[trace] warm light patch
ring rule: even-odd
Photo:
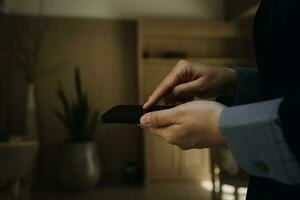
[[[233,200],[235,199],[234,194],[235,190],[234,186],[225,184],[223,185],[222,186],[222,190],[223,194],[222,196],[222,200]],[[201,182],[201,186],[208,191],[213,191],[213,183],[211,181],[207,180]],[[247,188],[242,187],[238,189],[238,192],[239,200],[241,200],[245,199],[247,191]],[[218,186],[220,183],[217,181],[215,184]]]
[[[205,180],[207,181],[202,181],[201,186],[207,190],[210,191],[214,190],[213,189],[213,185],[211,181],[209,181]]]

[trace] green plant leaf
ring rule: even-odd
[[[99,113],[98,111],[94,111],[91,117],[89,130],[90,134],[94,134],[96,127],[98,121]]]
[[[68,115],[69,117],[70,111],[70,106],[68,101],[65,95],[61,89],[58,90],[58,95],[60,99],[64,109],[64,111],[67,117]]]
[[[55,110],[54,112],[58,119],[60,119],[64,124],[69,129],[72,141],[78,142],[82,142],[91,140],[96,128],[99,112],[97,111],[91,112],[88,101],[88,97],[86,93],[82,90],[80,74],[79,67],[75,67],[75,72],[74,76],[75,80],[75,86],[77,97],[77,101],[74,103],[70,103],[61,89],[58,90],[58,95],[63,107],[65,115],[64,115],[59,112]]]
[[[68,119],[61,113],[57,110],[53,110],[53,111],[56,116],[64,125],[69,131],[70,129],[70,123]]]
[[[70,107],[70,104],[67,99],[64,93],[60,88],[58,91],[58,95],[60,99],[63,106],[63,107],[65,114],[65,115],[69,122],[70,129],[73,129],[74,125],[74,122]]]
[[[81,123],[79,111],[79,106],[77,104],[73,104],[72,107],[72,114],[74,122],[73,132],[72,134],[76,137],[80,137],[81,131]]]
[[[78,102],[80,102],[82,98],[82,91],[81,80],[79,66],[76,66],[75,69],[75,76],[74,78],[75,82],[75,86],[77,95]]]

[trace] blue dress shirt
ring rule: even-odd
[[[220,129],[225,138],[227,144],[230,149],[242,168],[252,175],[270,178],[286,184],[294,185],[300,183],[300,168],[299,164],[290,150],[285,140],[283,133],[281,129],[281,125],[278,114],[279,106],[282,101],[282,98],[255,103],[255,102],[259,101],[259,74],[257,69],[236,68],[237,80],[237,94],[234,107],[226,107],[221,116],[220,123]]]

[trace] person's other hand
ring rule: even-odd
[[[220,146],[225,144],[224,139],[222,135],[219,130],[219,121],[221,114],[224,109],[224,105],[211,101],[194,101],[192,102],[186,103],[170,109],[153,112],[145,114],[140,120],[141,126],[146,130],[162,138],[169,143],[176,145],[185,150],[195,148],[207,148],[215,146]]]
[[[224,95],[229,95],[234,96],[236,88],[236,77],[235,70],[230,68],[220,67],[213,67],[205,65],[197,65],[187,61],[181,59],[176,65],[149,97],[145,104],[143,106],[144,109],[147,109],[159,102],[161,99],[164,104],[173,104],[179,102],[185,102],[195,97],[206,98],[214,97]]]

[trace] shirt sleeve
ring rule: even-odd
[[[244,170],[253,175],[258,176],[271,178],[283,183],[292,185],[300,183],[300,167],[289,147],[283,134],[278,112],[281,103],[284,99],[277,99],[268,101],[230,107],[225,108],[221,116],[220,123],[220,129],[225,139],[228,146],[239,163]]]
[[[260,97],[260,80],[259,71],[258,69],[248,68],[239,67],[235,67],[236,74],[237,80],[237,90],[233,105],[239,105],[252,103],[258,101]]]

